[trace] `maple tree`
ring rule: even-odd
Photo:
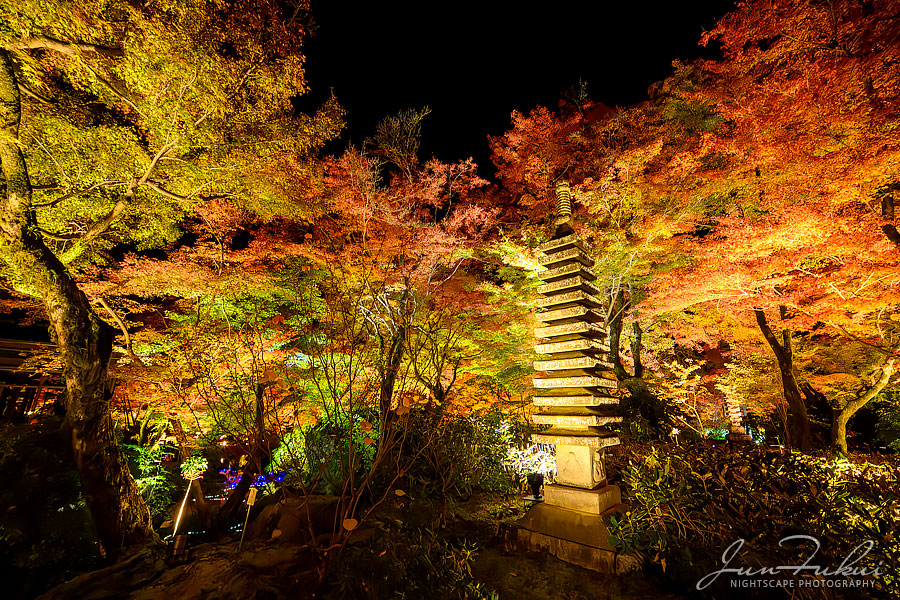
[[[876,313],[892,313],[898,303],[894,285],[898,264],[891,223],[892,187],[896,171],[897,145],[889,132],[897,120],[891,107],[896,103],[895,29],[888,30],[890,7],[875,2],[868,12],[852,2],[827,5],[784,2],[746,4],[724,19],[703,40],[720,40],[726,59],[683,68],[686,81],[676,74],[675,95],[683,102],[703,103],[721,121],[717,128],[701,136],[699,145],[673,157],[668,168],[678,165],[678,179],[667,173],[660,180],[689,183],[690,194],[717,198],[717,203],[693,218],[694,236],[685,237],[694,265],[670,273],[654,282],[656,310],[705,302],[752,314],[776,357],[794,425],[794,442],[804,449],[811,444],[804,406],[817,394],[807,382],[796,382],[791,332],[813,333],[836,342],[835,334],[864,344],[882,338],[880,331],[871,329]],[[846,450],[843,434],[848,413],[839,408],[832,441]],[[777,309],[784,325],[780,341],[767,322],[765,308]],[[870,397],[888,383],[879,381],[859,398]],[[889,357],[882,372],[891,370]]]
[[[895,310],[897,261],[893,208],[897,162],[896,123],[897,16],[886,2],[865,7],[851,2],[821,4],[744,2],[702,39],[721,42],[724,59],[675,64],[675,75],[651,88],[651,101],[613,112],[583,101],[576,106],[563,101],[557,114],[540,107],[527,116],[514,112],[511,131],[492,141],[498,174],[520,209],[547,213],[550,186],[559,176],[572,180],[576,212],[584,221],[584,235],[602,248],[598,265],[610,295],[611,346],[618,346],[623,317],[632,324],[634,376],[641,372],[641,330],[671,323],[666,335],[700,341],[727,334],[709,323],[671,318],[687,310],[696,315],[710,307],[752,322],[775,355],[790,416],[793,444],[806,449],[813,443],[806,404],[822,404],[822,394],[798,373],[792,346],[837,343],[841,336],[862,349],[867,343],[882,348],[881,374],[890,370],[891,345],[874,323]],[[859,403],[837,406],[831,441],[841,447],[846,417]],[[609,354],[621,381],[639,382],[620,365],[618,347]],[[874,385],[861,391],[858,399],[870,398],[890,382],[877,376]],[[782,331],[773,331],[767,311],[782,316]]]
[[[17,292],[35,297],[43,304],[63,360],[67,389],[67,420],[85,492],[107,553],[152,536],[143,504],[117,450],[108,408],[110,385],[106,374],[115,330],[98,315],[77,280],[110,259],[109,252],[118,245],[140,249],[154,248],[180,237],[180,223],[210,196],[246,197],[250,208],[265,198],[267,189],[254,183],[261,168],[282,162],[298,176],[311,174],[306,156],[340,129],[340,109],[332,101],[314,118],[294,114],[289,95],[304,92],[301,46],[304,4],[259,3],[259,21],[245,24],[248,6],[226,8],[204,2],[179,7],[85,4],[75,11],[65,2],[3,4],[2,69],[4,135],[2,164],[7,183],[2,207],[4,278]]]
[[[154,540],[150,520],[116,443],[111,411],[154,417],[171,428],[182,451],[227,442],[249,457],[234,489],[221,507],[207,507],[209,529],[230,524],[252,482],[274,468],[287,473],[283,493],[339,495],[332,531],[309,544],[321,564],[338,556],[359,524],[403,482],[439,491],[440,503],[500,463],[494,441],[510,445],[516,425],[501,420],[527,417],[534,352],[533,307],[542,268],[537,247],[552,234],[555,187],[569,181],[578,232],[594,250],[596,282],[605,297],[609,364],[619,381],[631,440],[722,436],[728,404],[773,417],[763,433],[803,452],[828,443],[845,454],[854,446],[852,418],[876,399],[895,399],[900,332],[900,241],[894,208],[900,185],[900,18],[891,0],[815,2],[788,0],[742,2],[700,40],[721,46],[722,57],[681,64],[637,106],[611,108],[590,99],[582,81],[555,107],[513,112],[507,133],[489,139],[498,182],[486,182],[472,159],[449,163],[420,155],[429,108],[411,108],[385,118],[361,145],[323,158],[319,151],[342,130],[343,109],[330,97],[314,115],[297,111],[297,98],[305,92],[303,43],[311,28],[308,3],[277,0],[143,4],[28,0],[0,3],[0,159],[4,176],[0,218],[0,274],[12,305],[42,311],[52,326],[67,383],[66,416],[86,496],[107,553]],[[485,460],[469,451],[477,446],[495,453]]]

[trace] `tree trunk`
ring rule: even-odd
[[[780,370],[784,396],[791,410],[791,435],[792,441],[796,448],[805,452],[811,449],[811,435],[806,406],[794,375],[790,331],[786,328],[782,333],[782,342],[780,343],[767,322],[763,309],[757,307],[754,311],[757,323],[764,337],[775,355]]]
[[[655,437],[662,438],[665,434],[666,415],[664,405],[656,395],[650,391],[643,377],[644,369],[640,359],[642,344],[642,330],[636,320],[632,325],[632,334],[630,345],[634,360],[634,375],[629,374],[622,364],[619,350],[623,326],[624,314],[628,307],[623,290],[619,289],[613,298],[613,309],[608,322],[609,351],[608,360],[613,366],[613,370],[621,386],[628,390],[628,394],[619,406],[626,417],[641,415]]]
[[[894,221],[895,217],[894,194],[896,191],[896,183],[895,186],[884,194],[881,199],[881,207],[882,217],[888,221]],[[882,226],[882,230],[886,237],[896,246],[900,246],[900,233],[897,228],[893,223],[887,223]]]
[[[106,552],[116,554],[122,547],[145,543],[153,538],[149,512],[117,446],[109,406],[112,388],[108,373],[114,330],[94,314],[86,297],[55,255],[37,234],[37,225],[31,202],[32,190],[25,161],[17,139],[21,111],[17,83],[8,53],[0,48],[0,161],[6,180],[6,189],[0,205],[0,252],[13,274],[13,285],[32,292],[42,300],[61,356],[66,387],[66,413],[65,426],[71,433],[72,445],[84,495]]]
[[[643,376],[644,368],[641,359],[642,337],[642,330],[638,321],[634,321],[632,324],[632,331],[631,350],[634,364],[633,369],[633,376],[637,378],[642,378]]]
[[[269,461],[265,459],[263,446],[265,438],[264,423],[264,402],[265,386],[257,382],[255,389],[255,400],[254,431],[250,438],[251,445],[247,462],[236,487],[228,497],[216,517],[216,529],[222,529],[230,525],[239,508],[243,505],[244,498],[252,485],[255,473],[264,473]]]
[[[387,345],[386,359],[386,363],[382,372],[379,394],[379,405],[383,422],[387,423],[397,377],[399,373],[402,358],[406,339],[406,331],[405,327],[399,327],[397,331],[391,336]]]
[[[609,356],[609,361],[613,366],[614,373],[620,382],[630,377],[622,364],[619,352],[624,313],[626,309],[626,304],[624,292],[621,288],[616,291],[613,301],[612,311],[608,322]]]
[[[847,403],[845,407],[835,414],[832,430],[832,445],[846,455],[848,451],[846,436],[847,425],[852,416],[885,388],[893,375],[896,358],[890,357],[882,368],[882,374],[872,387],[867,390],[862,396]]]

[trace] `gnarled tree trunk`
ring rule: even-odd
[[[108,372],[114,330],[94,314],[85,295],[38,233],[32,202],[32,190],[26,164],[17,139],[21,112],[19,93],[13,66],[7,52],[0,48],[0,161],[7,186],[0,201],[0,254],[10,267],[17,285],[32,292],[42,300],[62,359],[66,388],[66,426],[71,432],[72,445],[85,497],[106,552],[116,554],[121,547],[144,543],[153,538],[148,510],[117,446],[109,406],[112,388]]]
[[[854,414],[864,406],[886,387],[894,373],[896,357],[890,357],[882,367],[882,373],[874,385],[857,398],[851,401],[841,410],[835,412],[832,430],[832,445],[846,455],[848,451],[846,436],[847,424]]]
[[[790,331],[786,328],[782,333],[781,344],[768,324],[763,309],[757,307],[754,311],[757,323],[764,337],[775,355],[780,371],[784,396],[791,411],[790,432],[791,441],[798,450],[807,451],[811,449],[811,432],[805,403],[794,375],[794,371]]]

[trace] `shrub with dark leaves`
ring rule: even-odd
[[[836,569],[857,548],[855,556],[862,555],[871,539],[871,551],[853,566],[876,574],[868,578],[868,587],[857,590],[868,597],[896,597],[900,592],[900,498],[897,487],[900,469],[895,463],[852,462],[789,452],[776,448],[697,445],[632,446],[610,459],[610,471],[617,472],[627,509],[612,519],[612,538],[620,550],[647,558],[649,566],[692,590],[703,575],[723,568],[723,553],[740,538],[745,541],[729,567],[759,568],[801,564],[816,551],[816,541],[802,538],[780,543],[787,536],[811,536],[822,546],[808,564]],[[795,583],[784,593],[799,597],[822,597],[822,588]],[[728,577],[724,575],[707,592],[728,590]],[[782,571],[777,577],[795,578],[793,572]]]

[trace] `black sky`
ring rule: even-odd
[[[379,120],[404,108],[430,106],[433,112],[424,122],[423,154],[449,161],[474,156],[484,172],[491,172],[486,134],[497,135],[508,129],[512,109],[529,110],[538,104],[555,108],[561,92],[581,78],[587,82],[591,98],[613,106],[644,101],[648,85],[669,75],[673,58],[692,59],[711,52],[696,45],[704,28],[708,29],[734,5],[722,0],[687,0],[653,3],[631,1],[615,2],[579,2],[551,0],[534,10],[529,3],[504,1],[410,2],[349,2],[338,0],[313,0],[312,9],[319,30],[307,47],[307,69],[312,92],[308,101],[321,102],[331,87],[347,110],[349,127],[341,144],[357,143],[372,133]]]

